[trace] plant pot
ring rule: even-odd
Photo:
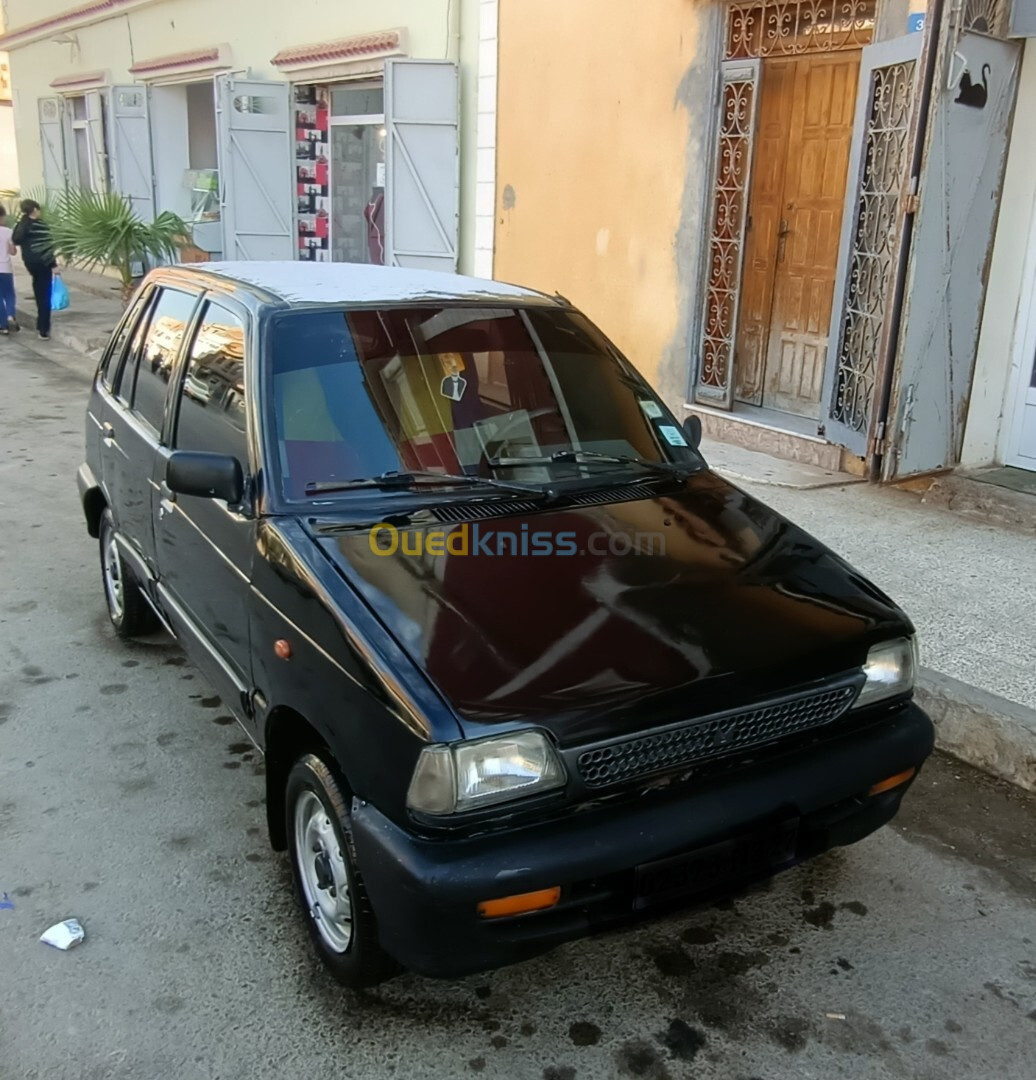
[[[138,277],[127,283],[123,283],[121,290],[121,296],[123,307],[127,307],[143,279],[142,277]]]

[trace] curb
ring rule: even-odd
[[[85,337],[75,332],[73,328],[62,325],[63,321],[60,317],[60,313],[56,313],[51,326],[51,339],[89,359],[93,363],[99,361],[101,353],[109,339],[108,335],[96,335]],[[35,310],[18,307],[15,312],[23,333],[35,334],[36,321]]]
[[[958,514],[990,524],[1004,526],[1036,535],[1036,499],[1031,495],[976,480],[964,474],[954,474],[935,479],[921,498],[924,504],[947,509]]]
[[[915,689],[915,698],[936,725],[936,745],[957,758],[1029,791],[1036,791],[1036,711],[936,672],[921,668]]]

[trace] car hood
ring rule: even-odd
[[[449,505],[450,525],[437,521],[434,508],[399,518],[396,550],[388,555],[373,549],[391,546],[392,533],[341,520],[308,518],[305,526],[326,554],[455,711],[468,738],[520,723],[549,728],[564,747],[723,709],[860,666],[873,642],[913,632],[907,618],[885,595],[821,543],[758,501],[706,470],[661,493],[598,505],[551,508],[473,522],[470,518],[502,504]],[[544,535],[569,554],[521,554],[522,548],[545,547]],[[466,529],[468,554],[458,553]]]

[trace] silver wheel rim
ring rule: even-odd
[[[346,953],[352,938],[352,913],[347,871],[340,840],[330,817],[322,802],[312,791],[304,791],[297,800],[294,814],[295,856],[307,910],[325,944],[336,953]]]
[[[104,552],[103,567],[105,589],[110,612],[113,620],[117,621],[121,620],[124,610],[124,584],[121,564],[114,532],[109,532]]]

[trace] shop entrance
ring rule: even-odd
[[[763,61],[751,185],[749,192],[740,311],[735,350],[735,400],[808,417],[818,418],[822,395],[860,60],[858,50],[839,53],[771,58]]]
[[[295,87],[295,104],[298,258],[304,261],[332,261],[377,264],[385,263],[385,154],[386,136],[383,86],[379,84],[332,86],[299,85]]]

